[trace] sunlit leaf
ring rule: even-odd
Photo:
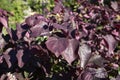
[[[100,78],[104,78],[108,77],[107,70],[106,72],[105,68],[99,68],[97,69],[96,70],[95,77]]]
[[[104,36],[104,38],[107,43],[105,44],[109,46],[107,46],[109,54],[113,54],[117,44],[117,42],[113,36],[111,35],[108,35]]]
[[[81,63],[80,64],[81,67],[84,68],[85,68],[86,65],[91,56],[92,53],[91,48],[90,46],[86,44],[82,44],[79,48],[78,54],[80,58]]]
[[[18,61],[18,65],[21,69],[24,65],[24,62],[22,60],[23,54],[23,50],[18,50],[16,57],[17,57]]]
[[[69,64],[70,64],[76,59],[78,55],[77,54],[77,50],[79,46],[79,42],[78,41],[74,39],[70,39],[69,41],[69,45],[67,47],[62,53],[62,55],[65,59],[65,61],[66,59]]]
[[[111,7],[116,11],[118,11],[118,5],[117,1],[111,1]]]
[[[12,49],[13,48],[9,48],[5,51],[3,56],[8,66],[9,69],[12,65],[10,61],[10,57],[11,58],[9,54],[9,53]]]
[[[1,17],[0,18],[0,23],[2,23],[4,27],[8,28],[6,27],[8,27],[8,23],[6,19]]]
[[[64,50],[68,47],[68,40],[65,38],[60,38],[58,39],[54,37],[51,37],[47,40],[46,44],[47,48],[57,56],[55,57],[59,57]]]

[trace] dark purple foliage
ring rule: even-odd
[[[42,15],[38,14],[36,14],[32,15],[25,19],[25,22],[16,24],[16,30],[11,29],[8,24],[8,15],[12,15],[10,13],[4,10],[0,9],[0,54],[1,52],[0,59],[0,76],[5,76],[2,74],[9,72],[20,72],[24,73],[24,71],[30,73],[28,77],[33,76],[35,77],[31,79],[33,80],[47,80],[44,78],[47,78],[52,75],[52,79],[56,78],[62,80],[109,80],[108,75],[114,70],[118,69],[120,62],[119,64],[120,59],[119,50],[118,46],[120,42],[120,20],[116,18],[119,16],[120,18],[119,11],[119,3],[116,1],[110,1],[109,5],[106,4],[106,2],[102,2],[102,0],[97,0],[95,4],[93,4],[94,0],[86,1],[88,0],[78,0],[79,4],[77,8],[73,11],[72,10],[67,8],[63,4],[61,0],[55,0],[55,4],[56,4],[52,12],[52,13],[47,14],[47,18]],[[2,30],[3,26],[5,27],[8,33],[8,34],[4,35],[2,34]],[[118,76],[116,79],[119,80],[119,74],[118,73],[114,76]],[[58,71],[54,70],[52,72],[52,68],[58,69]],[[60,72],[59,69],[58,64],[60,67]],[[39,73],[36,76],[35,73]]]

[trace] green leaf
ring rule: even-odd
[[[25,78],[28,78],[29,74],[28,72],[24,71],[24,74]]]

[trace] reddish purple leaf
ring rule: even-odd
[[[31,16],[26,19],[25,21],[28,26],[33,27],[37,24],[39,24],[40,21],[47,21],[44,17],[39,14],[35,14]]]
[[[113,10],[118,11],[119,9],[119,7],[117,1],[111,1],[111,8],[112,6]]]
[[[2,26],[0,25],[0,27],[4,27],[3,26],[5,27],[8,28],[8,15],[13,15],[11,13],[4,10],[0,9],[0,22],[2,25]]]
[[[66,22],[62,23],[64,24],[53,23],[53,27],[57,29],[64,30],[62,31],[67,32],[70,28],[70,24]]]
[[[108,77],[107,70],[106,72],[105,68],[97,68],[99,69],[91,68],[87,68],[83,71],[82,71],[77,80],[110,80],[106,77]]]
[[[18,60],[18,65],[21,69],[24,65],[24,62],[22,61],[23,51],[24,50],[18,50],[17,54],[16,55],[16,56]]]
[[[112,33],[115,37],[119,37],[120,33],[119,31],[115,30],[113,30]]]
[[[22,34],[23,30],[21,27],[21,24],[17,24],[16,26],[17,34],[18,39],[22,38]]]
[[[108,77],[107,70],[106,72],[105,68],[99,68],[95,70],[96,72],[95,73],[95,77],[103,79],[103,78],[107,78]]]
[[[0,24],[1,22],[3,26],[7,28],[8,26],[8,22],[5,18],[1,17],[0,18]]]
[[[86,65],[91,56],[92,53],[91,48],[90,46],[86,44],[82,44],[79,48],[78,54],[80,58],[81,63],[80,64],[80,65],[83,69]]]
[[[77,52],[77,50],[79,46],[79,42],[77,40],[73,39],[69,39],[69,44],[67,48],[62,52],[62,55],[69,64],[71,64],[77,57],[78,56],[76,50]]]
[[[82,71],[78,78],[76,79],[79,80],[93,80],[93,76],[91,72],[86,70],[87,71]]]
[[[53,27],[57,29],[62,29],[63,28],[62,25],[61,25],[57,23],[53,23]]]
[[[54,37],[50,37],[47,41],[46,44],[47,48],[57,56],[55,57],[59,57],[64,50],[68,47],[68,40],[65,38],[59,38],[59,39]]]
[[[101,67],[103,67],[105,62],[107,61],[102,57],[100,56],[102,55],[98,55],[96,54],[94,55],[90,58],[89,62]]]
[[[54,8],[54,13],[59,13],[63,11],[63,3],[62,5],[61,1],[57,2],[56,3],[56,4]]]
[[[106,46],[108,49],[109,54],[113,54],[114,53],[114,49],[115,49],[117,45],[117,41],[115,39],[112,35],[108,35],[104,36],[104,37],[106,44]]]
[[[120,39],[120,34],[119,29],[115,30],[117,29],[113,30],[111,33],[115,38],[115,39],[119,41]]]
[[[38,22],[40,23],[29,29],[31,30],[30,37],[35,37],[42,36],[50,34],[49,33],[48,27],[46,22],[42,21],[40,22]]]
[[[10,63],[10,58],[11,58],[9,54],[9,53],[12,49],[13,48],[9,48],[3,53],[4,55],[3,56],[9,68],[12,66],[11,61]]]

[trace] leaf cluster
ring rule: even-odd
[[[22,72],[22,73],[26,79],[27,78],[31,80],[36,80],[40,79],[43,80],[50,79],[55,80],[53,79],[62,80],[99,80],[97,79],[106,80],[110,80],[112,76],[114,78],[115,78],[119,80],[119,68],[120,62],[119,64],[120,59],[119,48],[116,47],[119,45],[120,39],[120,21],[119,16],[120,18],[119,11],[120,13],[119,6],[119,2],[115,1],[110,1],[110,5],[105,5],[103,1],[98,1],[98,5],[93,4],[89,1],[80,0],[76,9],[77,10],[69,9],[68,7],[64,6],[62,1],[60,0],[54,0],[55,2],[55,6],[52,11],[45,15],[37,14],[32,15],[26,18],[24,22],[16,24],[16,30],[14,30],[8,26],[8,17],[13,14],[4,10],[0,9],[0,47],[1,51],[0,60],[0,66],[1,72],[0,70],[1,79],[4,80],[10,77],[7,77],[13,73],[17,73]],[[5,28],[8,34],[4,35],[2,32],[3,27]],[[21,79],[16,76],[15,79]],[[10,73],[7,72],[12,72]]]

